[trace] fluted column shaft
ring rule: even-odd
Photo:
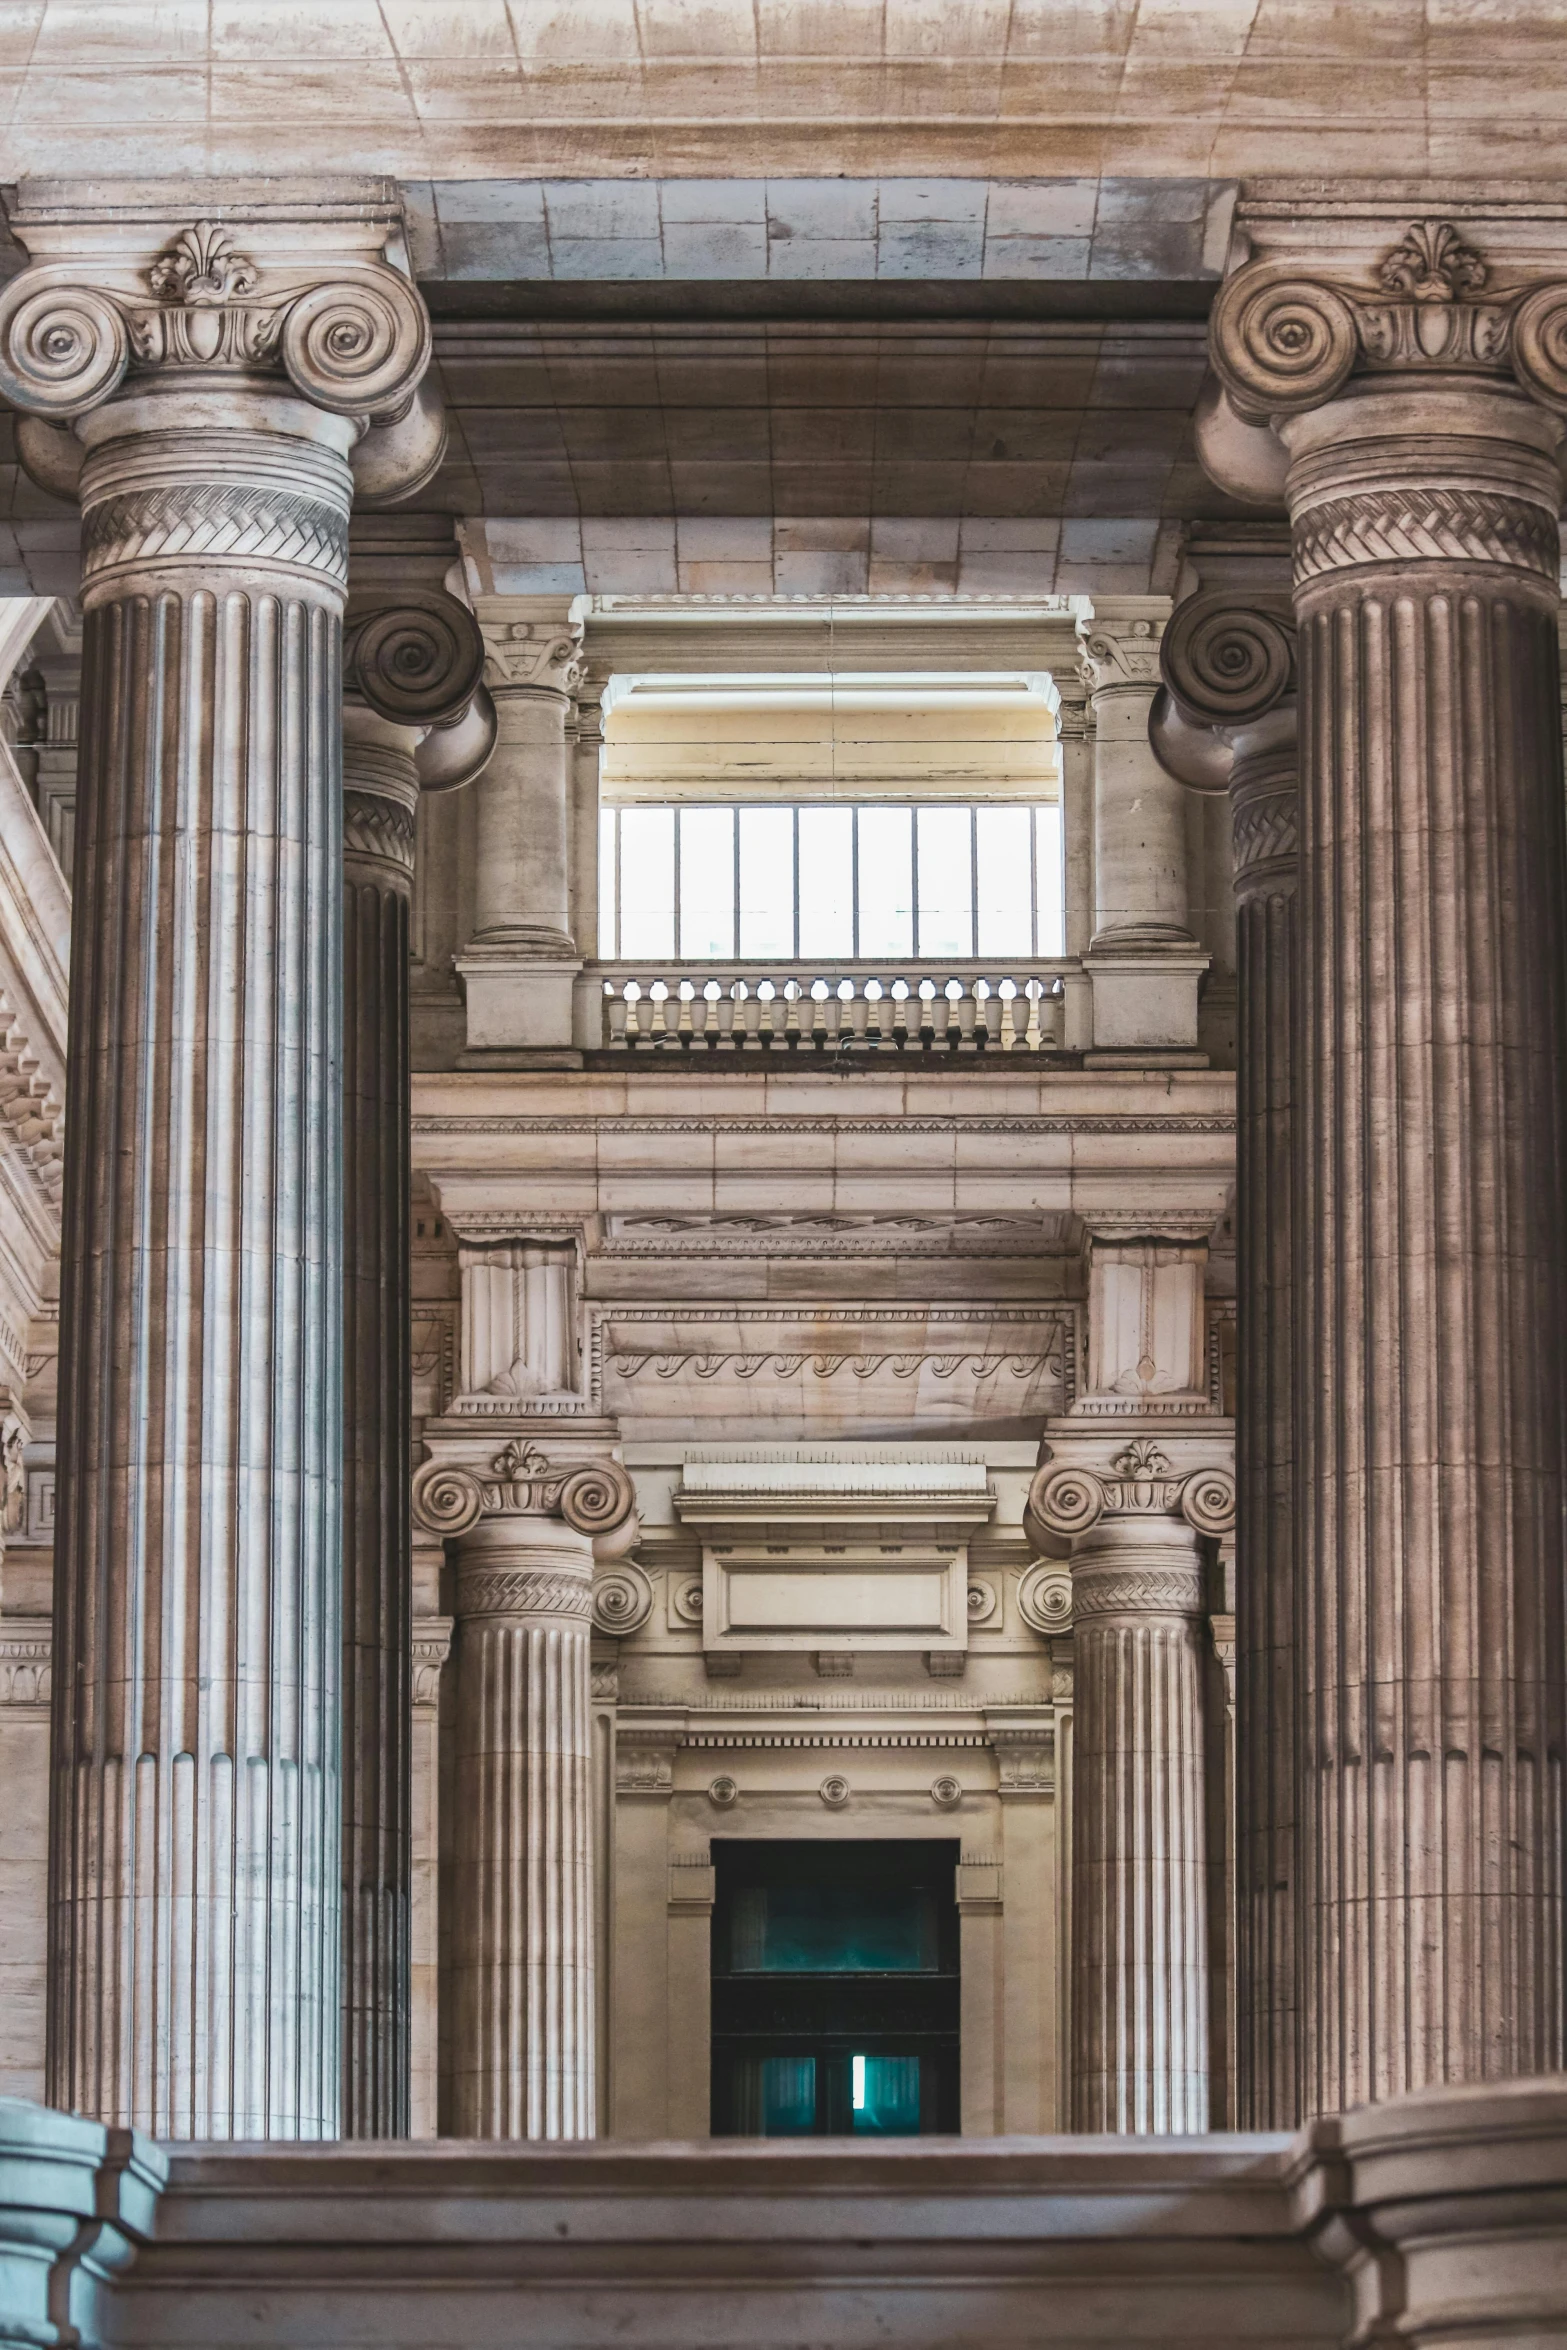
[[[344,1175],[345,1211],[343,1678],[344,1835],[343,1854],[343,2135],[406,2136],[409,2125],[411,1817],[410,1575],[409,1106],[408,984],[418,731],[386,721],[353,695],[344,706]]]
[[[1347,394],[1279,428],[1290,451],[1301,701],[1300,1419],[1303,2109],[1329,2111],[1433,2083],[1545,2071],[1562,2063],[1563,1358],[1567,1223],[1563,1195],[1563,800],[1557,642],[1558,424],[1508,386],[1351,387]]]
[[[1297,760],[1294,702],[1240,733],[1230,780],[1237,920],[1238,1007],[1236,1212],[1238,1324],[1236,1663],[1236,1985],[1238,2122],[1256,2130],[1293,2127],[1297,2116],[1296,2038],[1295,1465],[1293,1321],[1295,1194],[1293,1150],[1294,1032],[1297,973]]]
[[[497,2139],[563,2139],[594,2134],[596,2093],[590,1670],[592,1538],[550,1518],[499,1517],[481,1520],[462,1538],[457,1578],[456,1854],[453,1925],[454,2027],[452,2049],[453,2128],[458,2135]]]
[[[1072,1561],[1074,1644],[1072,1985],[1074,2129],[1104,2132],[1187,2132],[1208,2127],[1208,2000],[1201,1570],[1192,1533],[1176,1519],[1104,1520],[1076,1540]]]
[[[17,442],[35,475],[81,501],[84,625],[62,1271],[47,2073],[52,2102],[166,2137],[333,2137],[340,2114],[340,1587],[342,1542],[342,630],[351,490],[406,486],[439,456],[440,420],[417,396],[429,355],[428,319],[411,284],[384,257],[402,222],[384,184],[336,185],[297,201],[279,184],[237,218],[225,186],[24,185],[9,213],[33,260],[0,294],[0,389],[23,414]]]
[[[262,428],[181,432],[149,397],[95,413],[83,481],[85,613],[62,1282],[49,2060],[52,2102],[169,2136],[335,2135],[338,2109],[338,1614],[341,1412],[341,632],[351,428],[280,397]],[[285,493],[310,521],[285,535],[248,510]],[[194,554],[225,523],[230,552]]]

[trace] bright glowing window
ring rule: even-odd
[[[926,961],[1061,957],[1064,951],[1064,881],[1060,804],[900,804],[882,801],[857,805],[626,805],[602,810],[600,848],[600,951],[609,960]]]

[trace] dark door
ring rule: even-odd
[[[874,2135],[956,2132],[959,2126],[959,1927],[954,1884],[960,1846],[954,1841],[777,1842],[716,1839],[712,1847],[716,1878],[712,1934],[712,2129],[715,2136]]]

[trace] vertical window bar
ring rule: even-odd
[[[800,883],[801,879],[799,821],[800,811],[797,804],[792,811],[793,868],[793,901],[792,958],[798,960],[800,952]]]
[[[978,958],[978,944],[979,882],[977,856],[977,807],[971,806],[969,810],[970,852],[970,958]]]
[[[911,918],[912,960],[919,961],[921,953],[921,885],[919,847],[920,826],[918,808],[911,805],[910,843],[911,851],[911,895],[912,901]]]
[[[1038,879],[1037,806],[1030,806],[1030,914],[1031,956],[1036,959],[1040,952]]]
[[[851,960],[858,962],[860,951],[859,896],[859,842],[858,827],[859,809],[856,804],[851,810]]]

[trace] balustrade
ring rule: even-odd
[[[627,962],[591,966],[584,983],[603,987],[603,1044],[611,1049],[707,1051],[779,1048],[824,1052],[881,1048],[929,1053],[1050,1052],[1062,1049],[1065,1011],[1064,978],[1079,969],[1074,960],[1036,961],[1018,970],[969,962],[886,966],[741,962],[684,968]]]

